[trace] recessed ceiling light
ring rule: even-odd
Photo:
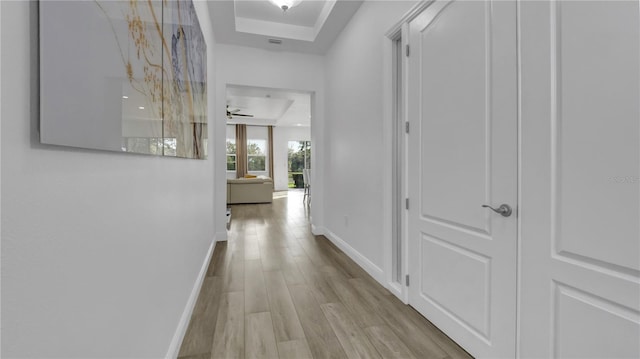
[[[142,106],[137,107],[141,110],[144,110],[146,108]]]
[[[302,124],[297,124],[297,126],[302,126]]]
[[[303,0],[268,0],[272,3],[281,9],[285,12],[291,8],[299,4]]]
[[[124,99],[128,99],[129,97],[125,95],[123,95],[122,98]]]

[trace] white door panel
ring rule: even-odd
[[[607,184],[614,176],[639,174],[638,154],[640,150],[638,140],[638,5],[633,2],[613,4],[600,2],[560,2],[555,5],[556,30],[551,34],[560,47],[552,60],[556,66],[556,89],[557,113],[550,126],[555,146],[552,153],[554,186],[557,194],[554,198],[556,231],[555,236],[556,252],[562,256],[576,257],[589,262],[597,262],[605,266],[615,266],[622,270],[639,270],[640,241],[628,241],[630,237],[638,238],[639,229],[638,210],[640,192],[638,186],[623,186]],[[604,221],[607,225],[589,225]],[[615,227],[616,236],[611,235]]]
[[[486,134],[490,121],[485,93],[487,71],[485,61],[477,61],[486,57],[484,4],[480,2],[467,4],[454,2],[449,5],[429,27],[424,30],[420,40],[420,61],[424,64],[421,69],[420,80],[422,84],[421,106],[428,114],[428,121],[422,121],[420,128],[421,147],[420,152],[422,174],[420,186],[422,216],[436,219],[481,232],[487,233],[489,213],[476,204],[487,201],[487,170],[485,160],[490,149]],[[464,24],[464,26],[452,26],[448,24]]]
[[[473,355],[479,357],[511,357],[515,356],[516,302],[516,216],[504,217],[480,206],[486,204],[496,207],[503,203],[517,208],[517,125],[516,8],[513,2],[495,1],[436,1],[410,23],[409,91],[408,95],[411,130],[409,137],[409,192],[413,202],[409,215],[409,261],[412,284],[409,289],[409,303]]]
[[[638,357],[637,347],[640,336],[637,325],[638,313],[589,293],[561,284],[556,283],[553,289],[554,293],[555,319],[556,323],[553,329],[554,341],[556,346],[554,356],[560,358],[634,358]]]
[[[591,358],[640,358],[640,29],[640,9],[638,1],[546,1],[521,3],[522,105],[521,281],[520,354],[524,357]]]
[[[447,241],[424,235],[421,242],[422,275],[420,284],[422,295],[428,298],[431,303],[450,316],[454,317],[462,322],[478,335],[486,338],[490,337],[489,326],[490,300],[489,295],[491,274],[490,269],[491,259],[485,256],[452,244]],[[446,273],[446,281],[442,281],[442,273]]]

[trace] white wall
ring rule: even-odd
[[[325,63],[326,81],[326,120],[324,142],[326,161],[332,170],[324,171],[325,205],[325,229],[329,237],[339,240],[353,249],[352,256],[360,257],[359,263],[380,279],[382,275],[383,261],[383,221],[392,219],[383,216],[384,179],[384,165],[381,160],[388,157],[383,150],[383,121],[392,121],[383,117],[383,46],[386,33],[417,1],[365,1],[328,52]]]
[[[36,131],[38,115],[37,40],[37,2],[1,2],[2,145],[2,357],[164,357],[174,336],[215,232],[213,222],[213,158],[204,161],[153,157],[40,145]],[[198,11],[209,48],[209,83],[213,84],[213,44],[208,15]],[[209,118],[213,122],[215,87],[209,86]],[[214,137],[212,125],[208,137]]]
[[[214,120],[217,128],[222,128],[215,140],[217,153],[216,159],[221,167],[225,162],[225,138],[224,131],[226,120],[226,114],[222,110],[226,105],[226,85],[229,84],[304,91],[312,93],[312,143],[320,143],[324,133],[324,65],[322,56],[273,51],[232,45],[218,44],[216,48],[216,94],[217,108],[221,109]],[[314,199],[312,207],[312,222],[315,227],[321,227],[323,222],[323,185],[314,181],[318,184],[312,187]],[[312,154],[315,173],[322,173],[323,159],[323,151],[321,146],[315,146]],[[226,190],[225,180],[226,174],[220,171],[216,176],[216,198],[225,198]],[[218,200],[216,204],[216,224],[222,229],[226,220],[224,200]]]
[[[307,141],[311,140],[311,134],[310,127],[274,127],[273,136],[274,146],[274,185],[276,191],[284,190],[288,190],[288,141]],[[314,149],[312,143],[312,153]]]

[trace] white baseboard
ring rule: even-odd
[[[313,235],[324,235],[324,230],[322,227],[316,226],[313,223],[311,226],[311,231]]]
[[[402,287],[399,283],[389,282],[386,288],[399,299],[407,304],[405,299],[404,301],[403,297],[404,295]]]
[[[217,232],[215,236],[215,242],[225,241],[228,239],[227,232],[228,231],[220,231],[222,232]]]
[[[184,338],[193,311],[208,269],[208,265],[211,259],[214,248],[218,238],[216,234],[210,245],[206,256],[201,268],[200,272],[197,277],[188,300],[173,337],[166,355],[166,359],[174,359],[178,356],[181,344]],[[226,232],[225,234],[225,240],[226,238]]]
[[[352,247],[346,242],[334,233],[326,228],[322,228],[322,232],[326,237],[346,254],[384,287],[387,287],[384,278],[384,271],[359,252]]]

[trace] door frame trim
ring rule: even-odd
[[[405,283],[395,282],[393,275],[393,238],[395,234],[393,233],[394,205],[395,196],[393,182],[394,171],[393,167],[394,155],[394,128],[396,120],[394,50],[394,43],[400,35],[403,48],[408,44],[408,23],[436,0],[422,0],[413,6],[408,12],[403,15],[399,21],[388,30],[383,38],[383,119],[383,150],[384,156],[383,161],[383,235],[383,246],[384,250],[383,265],[385,287],[405,304],[408,304],[408,288]],[[408,247],[407,242],[408,218],[405,214],[402,221],[402,252],[400,253],[402,269],[401,278],[408,274]],[[402,78],[403,93],[406,94],[407,82],[407,57],[403,55],[403,71]],[[403,121],[407,122],[407,97],[403,96]],[[404,182],[408,181],[405,165],[403,177]],[[407,187],[405,183],[405,196]],[[407,140],[403,145],[407,146]],[[398,135],[407,136],[402,133]]]
[[[517,172],[516,191],[517,207],[515,208],[516,222],[516,301],[515,306],[516,312],[515,316],[516,320],[515,333],[515,359],[521,359],[521,309],[522,287],[522,217],[519,212],[522,207],[522,106],[522,58],[521,37],[522,33],[521,24],[521,11],[522,7],[521,0],[515,0],[516,14],[516,77],[517,117],[516,121],[517,131]]]

